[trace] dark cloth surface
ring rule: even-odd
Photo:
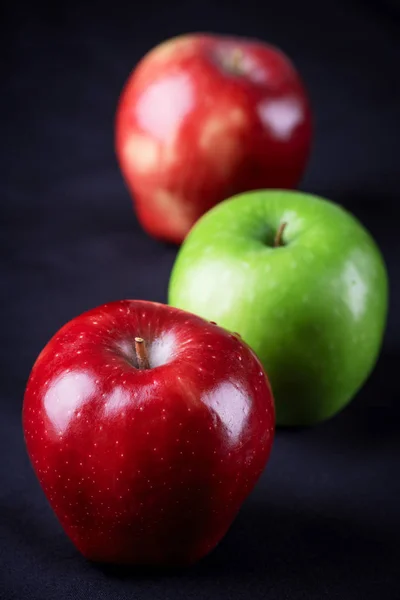
[[[400,348],[398,204],[399,200],[400,8],[396,1],[339,0],[234,4],[208,0],[157,4],[150,1],[123,5],[113,1],[105,7],[86,4],[8,5],[2,17],[0,231],[1,248],[0,527],[0,598],[24,600],[223,599],[316,600],[396,600],[400,598],[399,566],[399,518],[400,420],[398,381]],[[333,420],[314,428],[298,431],[278,431],[270,464],[222,544],[207,558],[190,570],[168,574],[95,567],[80,557],[62,531],[35,478],[24,447],[20,416],[25,383],[38,352],[62,324],[85,310],[113,299],[132,298],[166,301],[167,282],[177,249],[149,238],[138,225],[114,156],[113,139],[114,112],[118,94],[131,68],[150,47],[173,34],[201,30],[255,36],[279,45],[293,58],[309,88],[316,116],[316,132],[312,158],[301,186],[303,190],[325,195],[352,210],[372,232],[383,250],[391,280],[391,308],[383,350],[376,369],[353,403]]]

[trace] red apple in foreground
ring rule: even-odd
[[[216,546],[226,532],[244,500],[253,488],[267,461],[273,440],[274,408],[271,390],[265,374],[256,356],[238,336],[187,312],[160,304],[142,301],[119,301],[96,308],[67,323],[50,341],[38,357],[28,381],[23,405],[23,428],[29,456],[45,494],[69,537],[84,556],[95,561],[126,564],[183,565],[195,562]]]
[[[120,98],[116,118],[116,152],[125,181],[134,199],[139,220],[148,233],[160,239],[180,243],[200,216],[217,203],[237,193],[254,189],[296,187],[302,175],[309,155],[312,131],[310,106],[302,81],[288,58],[278,49],[259,41],[233,37],[199,34],[193,34],[172,39],[156,47],[143,58],[128,79]]]

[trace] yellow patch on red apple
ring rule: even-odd
[[[184,234],[192,224],[193,220],[190,211],[190,207],[183,196],[182,197],[177,194],[164,189],[159,189],[154,192],[154,206],[156,206],[159,214],[163,214],[165,219],[170,223],[173,224],[174,232],[177,234]]]
[[[144,174],[157,168],[160,153],[158,144],[153,140],[150,137],[138,134],[133,134],[128,139],[123,149],[124,158],[128,165],[132,167],[136,171]]]
[[[237,107],[227,113],[226,119],[230,127],[238,128],[240,129],[244,127],[247,123],[247,118],[245,112],[241,108]]]
[[[177,136],[174,136],[170,144],[164,146],[162,153],[162,168],[168,168],[170,167],[179,160],[180,156],[178,149]]]
[[[241,149],[237,134],[244,129],[247,123],[247,117],[242,109],[236,107],[225,113],[218,113],[211,116],[205,124],[202,130],[199,141],[199,147],[212,161],[215,166],[223,176],[228,176],[235,166],[236,162],[239,158]]]

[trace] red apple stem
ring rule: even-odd
[[[143,338],[139,337],[135,337],[135,350],[138,364],[138,368],[141,370],[150,369],[150,365],[147,352],[145,343]]]
[[[275,236],[274,241],[274,247],[280,247],[284,245],[282,237],[287,224],[288,223],[284,222],[280,224]]]
[[[232,71],[236,73],[240,73],[243,59],[243,52],[240,48],[236,47],[233,51],[231,57],[231,65]]]

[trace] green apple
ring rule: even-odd
[[[370,374],[380,350],[387,314],[388,285],[386,269],[381,253],[371,236],[355,217],[341,207],[323,198],[292,191],[260,190],[241,194],[223,202],[204,215],[195,225],[181,247],[172,271],[169,287],[169,304],[193,312],[239,334],[253,349],[261,360],[269,377],[275,397],[278,424],[290,426],[310,425],[331,417],[348,403]]]

